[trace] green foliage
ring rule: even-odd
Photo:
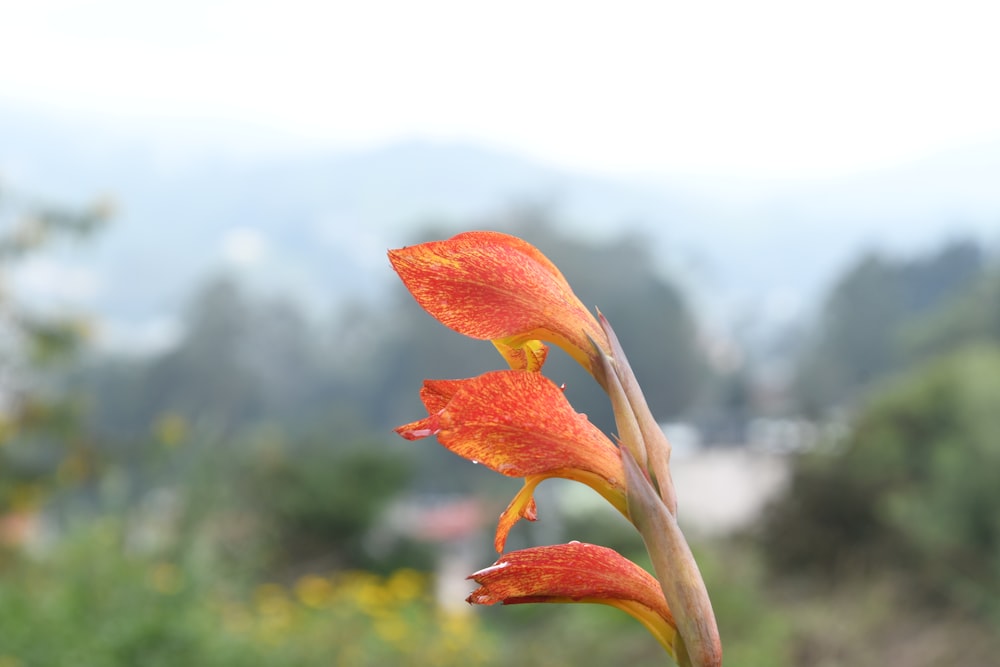
[[[910,358],[925,358],[975,342],[1000,342],[1000,267],[994,267],[954,299],[932,313],[907,331],[904,340]]]
[[[3,667],[150,666],[302,666],[340,664],[360,667],[390,665],[484,665],[493,655],[493,642],[469,614],[450,614],[437,610],[430,597],[430,583],[425,576],[408,569],[383,577],[361,572],[303,575],[287,585],[241,583],[209,560],[192,558],[197,549],[185,548],[178,558],[128,549],[129,531],[124,523],[106,519],[87,525],[40,558],[19,560],[0,572],[0,663]]]
[[[272,567],[283,569],[322,564],[327,568],[387,571],[397,566],[428,567],[428,554],[404,541],[375,551],[366,545],[366,539],[382,511],[407,488],[410,471],[407,459],[377,443],[352,443],[323,441],[289,447],[271,446],[259,452],[245,463],[236,480],[239,487],[237,502],[240,507],[256,515],[270,544]],[[400,559],[400,548],[407,560]]]
[[[228,652],[224,641],[215,641],[208,629],[215,623],[210,609],[198,603],[197,584],[173,562],[126,556],[121,526],[108,521],[93,524],[67,540],[54,553],[39,561],[24,559],[0,575],[0,623],[4,627],[0,640],[0,655],[15,665],[120,665],[129,664],[170,665],[182,656],[202,655],[215,663]]]
[[[790,586],[788,581],[770,583],[767,599],[771,604],[764,616],[781,624],[781,644],[773,646],[774,654],[757,653],[757,657],[733,663],[755,665],[787,664],[810,667],[818,665],[864,667],[937,667],[941,665],[993,665],[1000,646],[995,625],[959,612],[945,605],[922,606],[914,604],[911,583],[888,576],[864,579],[842,579],[831,585]]]
[[[924,365],[896,379],[860,414],[843,448],[811,454],[797,462],[789,492],[771,511],[764,526],[763,542],[772,565],[779,572],[819,571],[829,575],[897,570],[913,581],[915,589],[979,609],[1000,612],[996,603],[1000,595],[1000,451],[1000,352],[996,346],[969,347]]]

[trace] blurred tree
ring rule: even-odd
[[[975,342],[1000,342],[1000,266],[994,266],[960,294],[915,324],[907,331],[904,340],[909,359],[924,359]]]
[[[475,667],[510,664],[513,659],[499,655],[498,642],[470,615],[446,615],[437,607],[430,578],[409,568],[383,578],[367,571],[305,573],[277,584],[273,579],[253,586],[197,546],[178,553],[149,552],[131,548],[129,524],[109,517],[79,526],[43,554],[16,562],[0,579],[0,666],[74,667],[81,665],[109,667],[170,667],[187,664],[202,667],[275,667],[420,665]],[[540,658],[529,665],[550,664]]]
[[[953,243],[934,254],[908,261],[893,261],[876,254],[868,254],[858,261],[835,285],[824,304],[818,329],[799,363],[794,389],[798,401],[807,413],[817,415],[828,409],[851,402],[886,374],[900,369],[905,359],[902,343],[904,329],[972,284],[984,269],[982,251],[976,244],[967,241]]]
[[[377,442],[351,442],[334,435],[297,443],[292,447],[267,447],[243,459],[233,480],[238,487],[237,506],[257,516],[270,553],[265,555],[267,567],[281,571],[364,569],[388,572],[397,567],[426,567],[430,565],[429,553],[421,552],[405,539],[394,540],[381,549],[372,547],[366,541],[384,509],[407,488],[410,471],[409,458],[388,451]]]
[[[1000,493],[1000,346],[969,346],[899,377],[864,410],[842,448],[810,454],[797,461],[788,493],[772,507],[763,524],[763,539],[772,568],[781,573],[812,571],[834,577],[869,571],[898,571],[914,583],[913,589],[1000,613]]]
[[[55,372],[77,353],[86,333],[86,321],[79,317],[26,303],[14,290],[12,281],[19,265],[61,241],[79,239],[97,230],[111,213],[109,203],[101,202],[85,210],[73,211],[0,190],[0,513],[30,509],[43,498],[48,488],[60,482],[73,481],[87,475],[93,463],[90,443],[76,431],[81,409],[77,397],[67,393],[55,379]]]
[[[298,307],[285,297],[266,298],[246,292],[233,278],[222,276],[207,281],[193,296],[184,318],[183,335],[173,347],[148,359],[118,359],[105,357],[91,362],[80,382],[94,394],[93,418],[96,429],[122,441],[146,434],[164,414],[175,414],[192,424],[202,425],[223,433],[239,433],[269,422],[283,422],[283,427],[294,431],[307,422],[309,431],[326,408],[318,394],[328,379],[327,365],[317,332]]]

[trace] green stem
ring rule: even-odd
[[[679,636],[677,651],[681,667],[719,667],[723,658],[716,621],[706,587],[690,549],[675,519],[627,449],[621,449],[626,476],[629,516],[641,535],[653,564],[655,573],[676,622]]]

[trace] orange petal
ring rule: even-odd
[[[483,340],[499,341],[505,348],[519,349],[533,341],[548,341],[561,347],[596,377],[600,377],[600,366],[591,340],[609,352],[607,340],[598,322],[575,295],[559,270],[534,246],[516,237],[496,232],[480,231],[463,233],[444,241],[435,241],[388,251],[390,261],[409,291],[425,310],[443,324],[464,335]],[[522,359],[516,354],[504,354],[515,369],[529,369],[532,362],[538,360],[538,343],[534,342]]]
[[[504,475],[518,477],[548,473],[560,469],[577,469],[598,474],[610,484],[622,488],[624,471],[616,445],[583,415],[575,412],[560,388],[549,379],[537,373],[510,370],[489,372],[474,378],[456,381],[458,387],[439,415],[439,441],[447,448],[465,458],[479,462]]]
[[[439,422],[440,414],[456,392],[462,385],[462,380],[425,380],[420,392],[420,397],[429,414],[426,418],[400,426],[394,429],[396,433],[409,440],[416,440],[436,434],[440,430]]]
[[[531,548],[504,554],[492,565],[469,576],[480,586],[466,600],[473,604],[515,604],[535,602],[591,602],[615,606],[632,615],[643,623],[672,656],[676,655],[676,624],[658,582],[647,572],[612,549],[590,544],[572,542],[567,544]]]
[[[425,380],[423,386],[420,391],[420,396],[423,403],[429,414],[438,412],[445,408],[445,407],[454,395],[462,386],[462,380]]]
[[[466,380],[426,381],[422,397],[430,414],[427,418],[398,427],[395,432],[410,440],[436,435],[443,446],[462,457],[480,463],[506,476],[527,478],[532,485],[524,498],[516,499],[503,515],[496,540],[501,547],[511,526],[522,516],[532,489],[544,479],[556,477],[580,481],[597,491],[624,515],[628,517],[624,481],[624,470],[617,446],[584,416],[574,411],[561,389],[546,377],[534,372],[509,370],[491,372]]]

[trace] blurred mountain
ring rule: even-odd
[[[859,251],[876,247],[903,253],[964,235],[994,243],[1000,222],[1000,143],[965,148],[906,165],[824,182],[725,181],[706,176],[656,182],[565,170],[478,146],[420,142],[399,143],[364,151],[318,152],[300,144],[280,152],[281,138],[226,124],[128,121],[116,124],[0,108],[0,191],[45,195],[57,203],[81,202],[110,193],[120,209],[112,226],[94,245],[26,267],[24,279],[39,299],[78,299],[116,325],[108,330],[122,339],[161,335],[195,284],[220,268],[236,272],[261,289],[290,291],[318,313],[351,301],[374,299],[392,282],[384,249],[418,241],[415,228],[432,224],[448,233],[461,227],[502,226],[503,214],[518,206],[547,207],[561,230],[606,239],[626,231],[644,234],[668,274],[690,292],[691,299],[713,326],[732,327],[735,321],[765,328],[795,321],[808,311],[822,289]]]

